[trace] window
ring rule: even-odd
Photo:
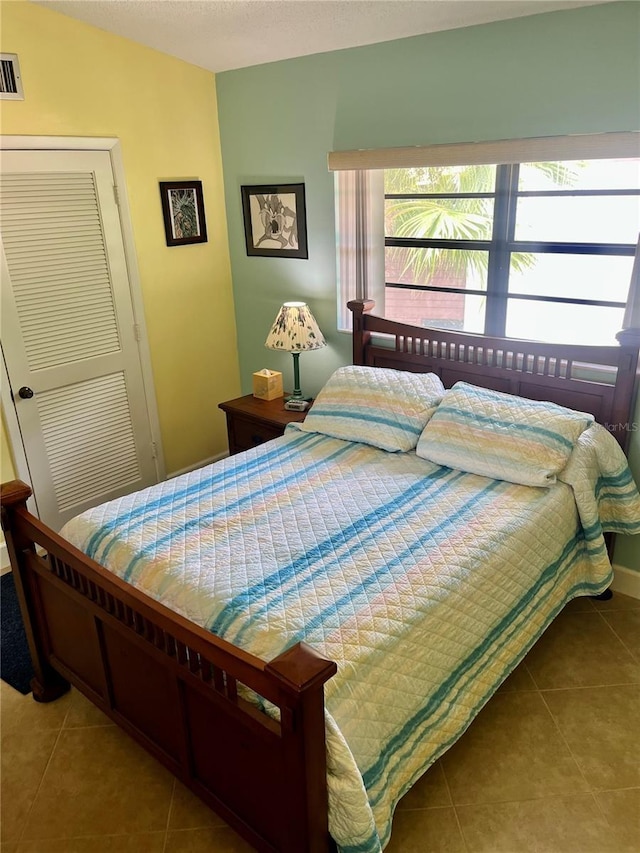
[[[503,336],[575,343],[615,343],[615,335],[621,328],[640,222],[640,159],[549,162],[497,165],[425,167],[385,170],[385,316],[411,324],[464,330]]]
[[[403,322],[504,336],[573,343],[612,344],[619,329],[635,326],[638,308],[633,300],[622,323],[634,265],[640,220],[640,133],[606,133],[600,134],[389,149],[364,149],[329,153],[329,168],[336,172],[339,329],[350,329],[350,315],[342,309],[347,299],[373,297],[377,313]]]

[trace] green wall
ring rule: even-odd
[[[265,367],[284,371],[286,385],[291,385],[291,356],[266,350],[263,343],[281,302],[299,298],[308,301],[330,345],[326,349],[301,355],[302,389],[315,394],[335,367],[350,361],[350,336],[336,331],[335,246],[333,180],[325,161],[330,150],[631,130],[640,129],[640,4],[623,2],[557,12],[333,52],[222,73],[216,76],[228,225],[243,392],[251,390],[251,373]],[[244,248],[240,185],[300,181],[306,183],[309,260],[248,257]],[[640,544],[637,537],[620,537],[615,562],[640,571]],[[640,482],[640,433],[634,433],[631,458],[636,480]],[[640,403],[635,418],[640,423]]]

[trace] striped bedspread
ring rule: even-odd
[[[66,525],[63,535],[110,570],[179,613],[266,660],[302,638],[338,664],[338,673],[326,686],[330,829],[343,853],[378,853],[389,840],[394,805],[422,773],[454,742],[567,601],[577,595],[600,593],[612,580],[602,536],[602,527],[640,533],[640,502],[623,457],[606,431],[590,437],[559,483],[548,489],[519,486],[438,466],[409,452],[392,454],[366,445],[290,430],[279,440],[84,513]]]

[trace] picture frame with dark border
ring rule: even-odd
[[[166,240],[167,246],[179,246],[207,242],[207,231],[203,197],[202,182],[197,180],[185,180],[181,181],[159,181]]]
[[[241,189],[246,247],[247,255],[252,256],[294,258],[308,259],[305,190],[304,183],[286,184],[242,185]]]

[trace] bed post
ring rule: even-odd
[[[636,349],[640,348],[640,235],[635,255],[622,329],[616,336],[622,347],[631,347]]]
[[[309,853],[326,853],[334,847],[329,835],[324,702],[324,683],[337,672],[337,663],[323,658],[304,642],[300,642],[267,664],[265,671],[276,677],[289,700],[281,706],[281,722],[289,801],[288,850]],[[294,711],[285,714],[287,708]]]
[[[39,702],[49,702],[55,700],[69,690],[70,684],[50,666],[41,639],[37,630],[38,621],[36,613],[38,607],[36,594],[23,563],[25,553],[35,551],[33,543],[20,531],[19,514],[27,511],[26,504],[33,491],[23,482],[15,480],[1,485],[1,520],[11,564],[14,582],[22,616],[35,675],[31,682],[34,699]]]
[[[347,303],[347,307],[353,314],[352,326],[353,330],[353,365],[364,365],[364,350],[370,339],[370,332],[365,331],[364,326],[364,314],[371,311],[375,305],[374,300],[352,300]]]
[[[640,235],[634,261],[622,329],[616,336],[622,349],[616,385],[616,393],[611,427],[615,430],[623,429],[625,433],[622,439],[616,435],[623,449],[627,453],[630,435],[635,425],[625,421],[620,417],[616,420],[618,411],[625,413],[629,411],[628,401],[633,399],[638,379],[638,358],[640,346]],[[609,557],[613,561],[615,534],[608,534],[606,538]],[[599,595],[591,597],[596,600],[610,600],[613,596],[613,591],[609,588]]]
[[[638,359],[638,351],[640,347],[640,237],[639,235],[634,261],[622,329],[616,336],[621,346],[625,351],[629,374],[626,386],[616,400],[616,405],[624,412],[626,403],[628,412],[628,400],[632,399],[637,381]],[[616,427],[625,429],[626,433],[623,449],[628,450],[628,441],[633,427],[632,423],[615,423]]]

